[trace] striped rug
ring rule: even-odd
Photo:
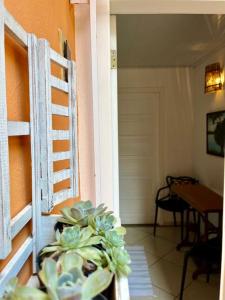
[[[126,248],[131,258],[131,266],[132,272],[129,277],[128,279],[130,296],[133,297],[144,296],[142,297],[148,296],[150,297],[155,296],[149,272],[148,265],[145,253],[144,247],[142,246],[137,246],[133,245],[135,246],[126,246]]]

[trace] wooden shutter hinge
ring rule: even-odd
[[[117,51],[115,50],[111,50],[111,69],[117,69]]]

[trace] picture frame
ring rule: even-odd
[[[207,113],[206,120],[206,138],[207,154],[213,155],[215,156],[224,157],[225,134],[225,110],[223,111],[219,111],[215,112]]]

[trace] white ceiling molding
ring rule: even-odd
[[[110,6],[111,14],[171,14],[175,13],[182,14],[225,14],[225,8],[224,1],[222,0],[217,1],[213,0],[169,0],[111,0]]]
[[[70,0],[70,3],[73,4],[89,4],[89,0]]]

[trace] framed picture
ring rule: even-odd
[[[207,116],[207,125],[206,123],[207,129],[207,153],[213,155],[217,156],[224,157],[224,151],[225,131],[225,111],[220,111],[218,112],[208,113]]]

